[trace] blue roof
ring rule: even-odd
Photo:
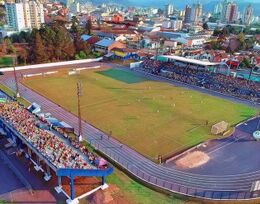
[[[81,35],[81,39],[84,41],[86,41],[91,38],[91,36],[86,34],[82,34],[84,35]]]
[[[113,42],[114,44],[114,40],[104,39],[101,40],[94,44],[97,45],[104,47],[109,47]]]

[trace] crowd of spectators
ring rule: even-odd
[[[98,158],[92,153],[88,151],[87,147],[79,143],[80,142],[71,141],[71,146],[67,144],[59,137],[52,132],[44,129],[39,128],[37,125],[40,121],[36,116],[32,114],[26,109],[22,107],[16,102],[9,102],[5,103],[0,103],[0,116],[5,120],[30,143],[56,167],[59,168],[89,169],[95,169],[99,167]],[[82,152],[76,151],[76,149],[80,150]]]
[[[188,65],[186,66],[180,66],[171,62],[162,62],[155,60],[149,59],[145,59],[142,63],[142,67],[144,70],[153,74],[166,76],[167,77],[184,83],[194,85],[226,94],[256,102],[260,102],[260,85],[258,82],[254,82],[249,80],[238,78],[208,71],[207,70],[197,69]]]

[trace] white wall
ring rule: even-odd
[[[59,62],[52,63],[38,64],[34,65],[18,66],[17,65],[16,70],[34,69],[36,69],[52,67],[64,65],[71,65],[80,64],[84,63],[97,62],[103,59],[103,57],[99,57],[101,58],[91,59],[75,60],[71,61]],[[7,67],[5,68],[1,68],[2,73],[3,72],[6,72],[13,71],[13,67]]]

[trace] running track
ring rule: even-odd
[[[130,148],[120,143],[116,140],[110,137],[110,138],[103,132],[84,121],[82,122],[84,139],[88,140],[91,144],[94,147],[104,154],[137,178],[150,185],[179,194],[195,197],[218,200],[222,199],[225,200],[250,199],[251,197],[250,189],[253,182],[260,179],[260,169],[254,172],[242,174],[217,176],[215,175],[202,175],[190,173],[156,164],[136,152]],[[63,120],[75,128],[77,133],[78,119],[77,117],[46,98],[20,84],[20,93],[26,100],[40,104],[44,112],[50,112],[53,116]],[[14,90],[14,81],[11,73],[6,73],[5,75],[0,77],[1,82],[10,88]]]

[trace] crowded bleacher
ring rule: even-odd
[[[99,158],[88,150],[85,146],[75,141],[69,141],[72,143],[67,143],[62,139],[56,135],[51,131],[39,128],[37,124],[41,122],[36,116],[32,114],[26,109],[21,106],[18,103],[11,101],[4,103],[0,103],[0,117],[6,121],[30,143],[47,159],[55,166],[58,168],[88,169],[105,168],[100,166],[99,165]]]
[[[251,81],[239,78],[236,78],[218,73],[214,73],[206,70],[192,68],[188,65],[184,67],[178,65],[173,62],[163,62],[151,59],[145,59],[142,63],[142,69],[147,72],[158,75],[162,75],[162,72],[167,72],[164,76],[184,83],[201,87],[212,90],[218,92],[231,95],[242,99],[246,99],[255,102],[260,102],[260,83]]]

